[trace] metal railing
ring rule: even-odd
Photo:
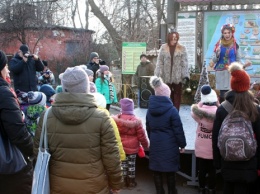
[[[114,83],[115,86],[117,90],[118,100],[118,101],[123,98],[129,98],[133,100],[136,107],[138,103],[138,87],[135,85],[128,84]]]

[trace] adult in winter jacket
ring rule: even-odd
[[[174,105],[177,109],[179,111],[181,101],[182,91],[182,84],[188,82],[190,77],[188,63],[186,48],[178,43],[179,37],[179,33],[177,32],[172,32],[168,34],[167,39],[167,43],[162,45],[160,49],[154,74],[155,75],[162,78],[165,83],[170,87],[171,91],[171,95],[170,97]]]
[[[212,132],[215,115],[218,105],[218,99],[215,91],[208,85],[203,85],[201,88],[201,101],[197,104],[193,104],[191,107],[191,115],[196,122],[198,123],[196,132],[195,145],[195,153],[198,163],[198,169],[199,173],[198,177],[199,185],[199,194],[206,194],[208,189],[209,194],[215,194],[215,187],[216,183],[215,179],[216,171],[213,164],[212,136]]]
[[[13,90],[10,86],[10,82],[9,71],[7,65],[7,58],[4,52],[0,51],[0,93],[1,97],[0,104],[0,132],[3,138],[9,139],[11,143],[19,149],[23,155],[28,165],[18,173],[5,175],[0,173],[0,193],[7,194],[27,194],[31,192],[32,176],[32,165],[28,158],[33,155],[33,143],[32,138],[28,131],[27,131],[23,116],[22,115],[15,92]]]
[[[120,135],[124,150],[126,154],[126,158],[122,163],[123,173],[125,186],[129,188],[132,188],[136,186],[135,178],[136,160],[136,156],[140,148],[140,144],[146,149],[148,149],[149,145],[149,141],[146,135],[145,131],[143,127],[142,122],[139,118],[134,115],[134,103],[132,99],[126,98],[124,98],[120,100],[121,109],[121,113],[112,117],[115,121],[118,127]]]
[[[138,87],[138,106],[140,106],[140,91],[142,86],[139,84],[143,84],[138,82],[140,82],[140,77],[143,76],[152,76],[154,75],[154,71],[155,67],[147,58],[146,54],[141,54],[140,57],[141,62],[140,63],[137,67],[136,72],[133,78],[134,78],[134,82]]]
[[[122,180],[119,151],[113,128],[111,124],[109,116],[102,110],[98,109],[93,95],[89,94],[89,80],[84,70],[81,67],[77,66],[73,68],[67,68],[61,78],[63,92],[56,95],[55,101],[52,105],[52,109],[49,113],[47,123],[49,150],[51,155],[49,171],[50,171],[50,187],[52,194],[74,193],[81,194],[92,193],[105,194],[109,194],[109,187],[115,192],[121,188]],[[41,130],[44,113],[40,119],[35,138],[35,145],[34,150],[36,155],[38,151]]]
[[[221,126],[228,113],[222,104],[217,110],[216,115],[214,122],[212,140],[213,146],[213,156],[214,164],[217,169],[221,169],[221,173],[224,181],[224,194],[246,194],[257,193],[251,189],[254,189],[252,184],[256,181],[257,175],[257,170],[260,169],[260,117],[259,115],[260,109],[254,102],[254,98],[252,94],[248,91],[250,87],[250,78],[248,74],[244,71],[242,65],[234,61],[229,67],[229,71],[231,72],[231,80],[230,84],[232,90],[227,93],[225,100],[229,102],[233,106],[233,110],[243,112],[246,119],[252,122],[252,126],[255,134],[254,133],[257,143],[257,150],[255,156],[245,161],[226,161],[221,157],[220,152],[218,145],[218,137]]]
[[[93,81],[95,84],[96,76],[96,72],[99,70],[100,66],[99,62],[100,62],[98,53],[94,52],[91,52],[90,57],[89,63],[86,65],[88,69],[92,70],[94,74],[93,75]]]
[[[16,54],[11,60],[9,64],[9,68],[13,75],[14,85],[15,90],[19,90],[25,92],[34,91],[38,91],[37,85],[38,83],[38,79],[36,75],[37,70],[38,72],[43,71],[44,67],[43,63],[42,62],[37,55],[33,54],[30,54],[29,49],[27,45],[21,45],[19,50]]]
[[[163,182],[163,174],[166,174],[167,179],[168,193],[176,193],[175,180],[175,172],[179,171],[180,159],[180,153],[183,153],[186,145],[186,141],[181,120],[178,112],[176,108],[174,107],[170,98],[170,88],[159,78],[153,75],[150,79],[150,83],[155,91],[155,95],[150,96],[149,101],[149,105],[146,117],[146,129],[150,140],[149,159],[149,168],[153,171],[154,175],[154,183],[156,188],[157,194],[164,193]]]
[[[137,67],[134,77],[135,78],[134,80],[136,85],[139,86],[139,78],[142,76],[152,76],[154,75],[154,71],[155,67],[147,58],[146,54],[141,54],[140,57],[140,63]]]

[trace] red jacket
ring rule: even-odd
[[[140,145],[140,142],[144,149],[148,149],[149,145],[149,141],[145,131],[142,125],[142,124],[141,120],[133,115],[129,115],[119,114],[111,117],[116,121],[120,135],[124,150],[126,154],[134,154],[138,153]]]

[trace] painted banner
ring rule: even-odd
[[[204,31],[203,50],[204,58],[206,61],[207,65],[209,65],[210,60],[212,56],[215,45],[221,37],[221,27],[225,24],[233,24],[235,27],[235,38],[239,47],[242,59],[241,62],[243,63],[248,60],[252,61],[252,65],[245,70],[251,75],[260,75],[260,32],[259,34],[260,28],[260,11],[217,11],[215,12],[204,12]],[[209,66],[208,66],[208,70],[213,70]]]
[[[144,42],[123,42],[122,45],[122,74],[134,74],[136,71],[137,67],[140,63],[140,56],[142,53],[146,53],[146,43]]]
[[[191,67],[195,68],[196,60],[196,13],[194,12],[179,12],[178,15],[177,30],[180,36],[179,43],[185,46],[187,51],[188,56],[188,60],[189,68]]]

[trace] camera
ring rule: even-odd
[[[101,65],[105,65],[106,63],[104,60],[100,59],[99,60],[99,64]]]
[[[33,58],[34,57],[33,54],[27,53],[25,53],[23,54],[25,58]]]

